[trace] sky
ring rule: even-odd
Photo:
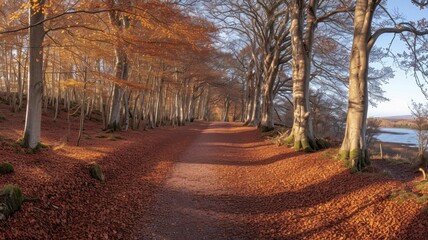
[[[369,117],[383,117],[387,116],[410,115],[409,107],[413,99],[416,102],[427,103],[428,101],[421,92],[420,88],[416,85],[414,77],[412,76],[412,72],[406,73],[395,65],[390,60],[386,60],[387,65],[392,67],[395,71],[395,77],[389,81],[389,83],[383,87],[386,99],[387,97],[391,101],[380,103],[375,107],[369,107],[368,113]],[[423,18],[423,17],[428,18],[428,9],[421,10],[410,2],[410,0],[390,0],[388,4],[388,9],[394,9],[401,13],[407,20],[415,20]],[[376,46],[380,47],[384,47],[388,46],[392,38],[393,34],[387,34],[378,39]],[[406,49],[404,44],[396,37],[393,47],[400,52]]]

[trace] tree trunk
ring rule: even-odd
[[[317,1],[311,1],[307,8],[313,8],[307,10],[307,22],[305,30],[304,27],[304,23],[305,19],[304,14],[305,4],[303,1],[293,0],[291,7],[291,34],[292,54],[293,60],[292,64],[293,84],[293,93],[294,115],[293,127],[290,135],[285,142],[288,144],[293,144],[296,151],[302,150],[307,152],[319,149],[313,134],[312,123],[309,102],[309,90],[311,58],[311,52],[313,40],[313,33],[316,25],[315,21],[316,19],[315,14],[317,3]]]
[[[224,115],[222,120],[225,122],[229,122],[229,117],[230,103],[231,101],[229,96],[226,96],[224,100],[224,113],[223,113]]]
[[[30,14],[30,36],[29,42],[30,44],[30,61],[27,103],[25,125],[23,140],[24,145],[31,148],[35,148],[40,144],[41,121],[42,101],[43,81],[43,49],[42,45],[44,37],[44,24],[39,22],[44,20],[43,6],[45,1],[43,0],[38,0],[34,1],[31,1]],[[38,23],[41,24],[34,25]]]
[[[129,90],[127,89],[125,89],[124,96],[123,95],[124,103],[124,129],[126,132],[129,128],[130,121],[129,116],[130,116],[129,99]]]
[[[118,83],[114,83],[114,87],[110,112],[108,128],[114,130],[120,130],[120,110],[122,101],[121,100],[122,94],[122,90]],[[116,79],[121,80],[126,80],[128,70],[126,53],[120,49],[116,49],[116,60],[115,73]]]
[[[370,49],[368,44],[371,34],[371,24],[374,12],[377,5],[376,0],[359,0],[356,5],[354,21],[354,34],[353,41],[350,64],[349,91],[349,97],[347,118],[345,134],[341,148],[341,159],[350,161],[355,170],[360,171],[366,166],[370,164],[366,140],[366,122],[368,106],[368,91],[367,84],[368,68]]]
[[[256,61],[252,58],[249,65],[247,75],[247,83],[246,102],[246,117],[244,125],[248,125],[252,122],[252,118],[254,109],[255,87],[255,80],[253,71],[254,69],[254,61]]]
[[[255,87],[253,103],[254,107],[252,115],[251,125],[257,127],[259,126],[261,114],[261,97],[262,77],[262,71],[263,70],[259,69],[257,75],[257,76],[255,79]]]
[[[80,141],[83,135],[84,125],[85,114],[86,98],[86,94],[87,76],[87,69],[85,66],[84,75],[84,84],[82,92],[82,97],[80,107],[80,120],[78,136],[76,144],[76,146],[78,146],[80,145]]]
[[[121,102],[122,97],[121,88],[118,83],[114,83],[114,88],[112,101],[108,128],[112,130],[120,130],[120,112],[122,101]],[[116,79],[121,80],[127,80],[128,76],[129,68],[128,57],[123,46],[120,46],[120,41],[115,48],[116,63],[115,66],[115,75]],[[130,19],[122,13],[112,10],[109,14],[110,20],[113,26],[116,27],[118,32],[115,34],[118,34],[117,38],[120,38],[119,34],[122,34],[123,30],[129,28]],[[118,1],[118,3],[113,4],[119,4],[130,5],[130,1]]]
[[[262,118],[259,128],[264,132],[266,132],[274,129],[274,122],[273,117],[274,109],[274,94],[273,89],[276,78],[278,74],[279,61],[279,57],[280,51],[279,46],[276,46],[277,49],[275,49],[272,57],[269,56],[265,63],[264,69],[265,75],[263,86],[263,95],[262,93],[263,99],[261,109],[261,114]]]

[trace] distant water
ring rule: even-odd
[[[397,128],[381,128],[379,129],[383,132],[376,135],[375,138],[379,140],[379,141],[393,143],[399,143],[407,145],[416,146],[418,145],[418,139],[416,130],[411,129]]]

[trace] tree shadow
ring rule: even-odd
[[[196,192],[166,187],[161,191],[157,209],[151,212],[163,215],[160,222],[151,222],[151,231],[169,236],[170,231],[165,232],[165,226],[174,221],[177,225],[171,229],[195,227],[201,228],[212,223],[225,221],[226,225],[215,225],[219,232],[227,228],[225,239],[277,239],[302,239],[345,222],[368,208],[385,200],[387,195],[370,196],[372,200],[365,201],[360,205],[338,216],[337,215],[330,217],[320,225],[307,230],[287,229],[295,234],[288,235],[284,232],[271,232],[274,227],[267,222],[263,223],[256,217],[274,214],[275,218],[286,212],[294,212],[295,221],[305,221],[304,218],[313,217],[321,213],[306,212],[311,209],[337,199],[343,200],[360,190],[375,184],[382,184],[387,179],[355,175],[351,175],[348,171],[344,171],[331,178],[295,191],[287,191],[267,196],[234,194],[219,194],[207,192]],[[328,215],[335,214],[334,209],[326,208],[322,214]],[[280,223],[281,227],[287,227],[287,222]],[[191,232],[184,232],[185,236],[191,236]],[[184,219],[182,223],[179,219]]]
[[[290,159],[305,154],[300,152],[284,152],[286,153],[279,154],[259,160],[250,159],[250,158],[243,156],[239,158],[235,156],[232,157],[236,159],[230,160],[230,157],[220,158],[216,157],[216,153],[211,154],[207,153],[204,157],[196,158],[198,157],[187,158],[183,158],[178,161],[184,163],[202,164],[213,165],[236,166],[262,166],[272,164],[281,161],[286,161]]]
[[[345,213],[345,216],[339,218],[335,218],[331,220],[327,220],[327,223],[322,224],[322,225],[303,232],[290,235],[287,236],[288,239],[301,239],[310,237],[317,234],[322,231],[325,230],[330,229],[345,222],[353,217],[358,214],[362,212],[369,207],[382,202],[386,200],[388,198],[385,196],[376,199],[368,202],[349,212]]]
[[[365,176],[360,176],[351,174],[346,170],[328,179],[296,191],[288,191],[266,196],[253,196],[255,195],[243,196],[230,194],[212,195],[208,195],[182,191],[174,189],[165,189],[168,195],[174,196],[179,198],[188,195],[196,202],[220,203],[222,204],[212,204],[195,206],[190,203],[182,207],[189,208],[197,208],[201,210],[227,213],[246,214],[253,214],[276,213],[296,209],[307,208],[328,202],[339,197],[345,197],[354,192],[374,184],[381,184],[389,180],[382,178],[368,178]]]
[[[421,210],[419,214],[417,215],[411,220],[409,225],[405,226],[402,227],[398,236],[397,235],[397,239],[428,239],[428,205],[424,205],[426,206]]]

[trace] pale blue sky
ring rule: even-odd
[[[408,107],[410,104],[412,99],[417,102],[427,103],[428,102],[415,82],[415,80],[411,72],[406,76],[405,72],[397,67],[389,60],[385,62],[395,70],[395,76],[388,84],[384,86],[385,96],[391,101],[378,104],[377,108],[369,107],[368,115],[376,117],[383,116],[387,116],[406,115],[410,114]],[[410,0],[390,0],[388,9],[394,9],[398,11],[409,20],[416,20],[424,17],[428,19],[428,9],[421,10],[417,7],[410,3]],[[392,34],[388,34],[380,38],[376,44],[376,46],[383,47],[387,46],[390,42],[392,38]],[[404,45],[397,36],[395,40],[393,49],[397,49],[399,53],[404,49]]]

